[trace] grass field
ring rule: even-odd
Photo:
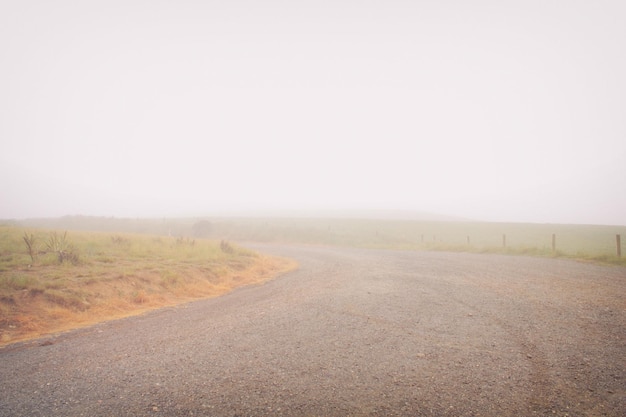
[[[470,222],[466,221],[436,221],[356,218],[301,218],[297,217],[265,218],[240,218],[218,217],[213,218],[125,219],[73,216],[62,218],[26,221],[18,224],[23,227],[33,226],[54,228],[62,230],[99,230],[115,232],[122,231],[163,235],[194,236],[194,225],[200,221],[211,224],[205,237],[235,241],[288,242],[378,248],[418,250],[442,250],[502,253],[565,257],[626,265],[626,253],[617,258],[616,237],[618,233],[622,238],[622,249],[626,246],[626,226]],[[552,247],[553,234],[555,238],[555,251]]]
[[[172,305],[195,299],[221,295],[237,287],[261,282],[296,266],[292,261],[262,256],[224,241],[113,233],[71,231],[67,233],[38,229],[25,230],[14,226],[0,226],[0,345],[78,326],[130,315],[168,305]],[[25,239],[31,241],[36,250],[29,252]],[[63,246],[65,257],[59,257],[59,246]]]
[[[614,226],[503,223],[463,222],[443,222],[400,220],[334,219],[224,219],[213,220],[213,231],[215,235],[238,241],[248,240],[298,242],[304,243],[394,249],[466,251],[473,252],[493,252],[542,256],[567,257],[626,265],[626,254],[617,258],[616,235],[620,234],[626,241],[626,226]],[[552,246],[553,234],[555,238],[555,251]]]

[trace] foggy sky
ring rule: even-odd
[[[127,217],[203,215],[231,210],[401,209],[425,211],[480,220],[532,222],[626,224],[626,1],[568,1],[399,1],[239,1],[0,1],[0,218],[44,217],[79,214]]]

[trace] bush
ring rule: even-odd
[[[234,247],[228,242],[224,240],[223,239],[220,243],[220,248],[222,252],[230,254],[233,254],[235,251]]]
[[[61,236],[56,233],[57,232],[52,232],[46,244],[47,249],[52,252],[56,253],[58,258],[59,263],[64,263],[62,262],[68,261],[73,264],[77,264],[79,259],[78,255],[76,252],[75,248],[71,245],[67,239],[67,231]]]

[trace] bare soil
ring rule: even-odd
[[[0,416],[437,416],[623,416],[626,409],[626,268],[555,259],[459,253],[382,251],[318,247],[257,245],[253,249],[298,260],[300,268],[266,284],[239,289],[223,297],[194,302],[33,341],[0,348]]]

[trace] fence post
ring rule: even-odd
[[[470,243],[470,237],[468,234],[467,239],[467,244],[469,247]]]
[[[552,252],[555,253],[556,251],[556,236],[553,232],[552,237]]]
[[[502,246],[503,248],[506,247],[506,234],[503,234],[502,237]]]
[[[616,234],[616,241],[617,257],[620,258],[621,258],[621,236],[620,234]]]

